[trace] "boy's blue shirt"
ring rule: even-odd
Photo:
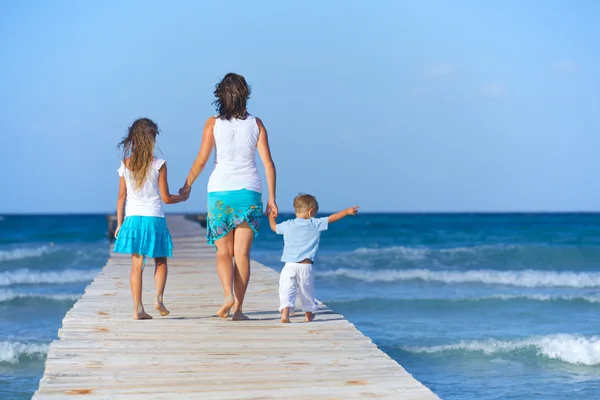
[[[281,260],[283,262],[299,262],[305,259],[314,260],[318,249],[320,237],[320,233],[328,229],[328,216],[321,218],[313,218],[307,219],[299,218],[288,220],[276,225],[276,233],[284,236],[284,248]]]

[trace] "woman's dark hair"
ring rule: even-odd
[[[212,103],[216,105],[216,109],[219,118],[229,120],[233,118],[244,119],[249,115],[246,107],[247,101],[250,98],[251,90],[244,77],[234,73],[229,73],[216,85],[214,93],[216,100]]]

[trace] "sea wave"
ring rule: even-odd
[[[477,270],[457,271],[421,269],[391,270],[384,270],[368,271],[343,268],[328,270],[317,272],[320,277],[347,278],[368,282],[394,282],[414,280],[452,284],[466,284],[470,283],[527,287],[566,287],[581,288],[600,287],[600,272],[565,272],[530,270],[499,271],[495,270]]]
[[[96,270],[76,270],[70,269],[55,271],[38,271],[26,269],[21,269],[13,271],[0,272],[0,286],[7,286],[19,284],[59,284],[77,282],[85,282],[90,281],[97,275],[98,271]]]
[[[35,299],[55,301],[73,301],[78,300],[81,296],[81,294],[51,294],[29,293],[25,293],[15,292],[7,290],[2,290],[4,291],[0,291],[0,303],[4,303],[22,299]]]
[[[560,301],[567,302],[583,302],[595,304],[600,303],[600,296],[555,295],[543,294],[497,294],[488,296],[458,297],[447,298],[441,297],[407,297],[403,298],[391,297],[358,297],[337,299],[327,302],[327,304],[346,303],[359,303],[367,301],[404,302],[449,302],[453,303],[460,302],[474,302],[497,301],[528,301],[551,302],[556,302]]]
[[[43,360],[48,352],[49,346],[48,344],[34,343],[27,343],[12,341],[0,341],[0,363],[17,364],[25,360]]]
[[[18,260],[35,257],[39,257],[52,251],[51,247],[47,246],[42,246],[35,248],[17,248],[9,250],[0,251],[0,262]]]
[[[393,267],[400,266],[408,268],[428,268],[433,265],[443,267],[458,266],[476,268],[497,268],[502,269],[508,266],[512,268],[531,268],[560,269],[569,266],[585,269],[591,268],[596,269],[600,255],[600,246],[582,246],[531,244],[500,244],[492,244],[445,248],[419,246],[363,247],[347,252],[322,254],[320,260],[329,265],[335,265],[366,268],[389,265]]]
[[[423,257],[429,254],[435,253],[446,254],[473,254],[487,252],[494,252],[519,249],[524,248],[524,246],[503,244],[492,244],[490,245],[480,245],[460,247],[448,248],[413,247],[397,246],[376,248],[368,247],[364,247],[356,249],[351,253],[358,254],[400,254],[418,257]]]
[[[413,353],[423,353],[430,354],[452,352],[475,352],[487,355],[507,354],[528,351],[534,352],[538,356],[573,364],[591,366],[600,364],[600,336],[587,337],[579,335],[565,334],[556,334],[554,335],[538,336],[512,340],[498,340],[494,339],[484,340],[462,341],[458,343],[425,347],[401,347],[402,350]]]

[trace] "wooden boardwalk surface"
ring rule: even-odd
[[[438,399],[435,395],[379,349],[342,316],[322,306],[314,323],[305,323],[301,312],[294,316],[290,325],[279,323],[277,287],[278,273],[256,262],[252,262],[252,275],[244,309],[251,321],[224,320],[213,316],[222,301],[222,290],[214,267],[214,251],[205,244],[203,231],[199,225],[180,216],[169,216],[168,222],[174,241],[174,257],[169,260],[169,274],[164,301],[171,314],[161,318],[152,305],[154,291],[152,259],[147,265],[144,275],[144,305],[154,319],[149,321],[132,321],[132,304],[129,287],[130,256],[112,254],[107,264],[64,318],[59,337],[50,347],[43,377],[33,399],[52,399],[82,397],[89,399],[248,399]]]

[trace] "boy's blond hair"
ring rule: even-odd
[[[295,197],[293,205],[296,213],[301,213],[309,211],[310,209],[314,209],[317,213],[319,206],[315,196],[309,194],[301,193]]]

